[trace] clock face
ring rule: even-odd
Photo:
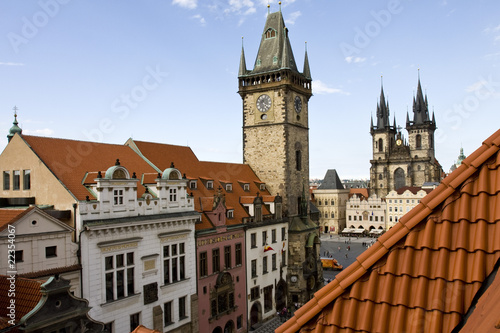
[[[302,109],[302,101],[300,97],[298,96],[296,96],[294,102],[295,111],[298,113],[300,113]]]
[[[396,143],[399,147],[402,143],[402,140],[401,139],[397,139],[396,142]]]
[[[268,95],[264,94],[259,96],[256,103],[257,109],[261,112],[266,112],[270,109],[271,105],[272,102],[270,97]]]

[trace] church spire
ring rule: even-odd
[[[308,58],[307,49],[307,42],[305,42],[305,56],[304,61],[303,74],[306,78],[311,79],[311,75]]]
[[[420,79],[420,76],[418,76],[418,82],[417,93],[414,98],[413,105],[413,125],[422,125],[426,123],[430,122],[428,109],[427,102],[427,96],[424,97],[422,90]]]
[[[389,116],[389,106],[388,102],[386,102],[385,96],[383,88],[383,84],[381,84],[381,91],[379,103],[377,105],[377,129],[384,129],[388,127],[390,127]]]
[[[240,76],[245,75],[247,71],[245,58],[243,42],[243,36],[242,39],[242,47],[240,61],[239,70],[238,75]]]
[[[17,106],[14,106],[13,111],[14,109],[14,119],[13,126],[10,128],[9,133],[7,136],[7,137],[9,143],[16,133],[22,134],[22,129],[18,126],[17,115],[17,110],[18,110]]]

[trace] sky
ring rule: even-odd
[[[391,122],[394,116],[398,125],[405,126],[406,112],[412,113],[412,102],[420,75],[421,85],[428,97],[430,112],[434,111],[438,128],[435,134],[436,156],[446,173],[456,160],[462,148],[467,156],[500,127],[500,2],[496,0],[460,1],[456,0],[386,0],[382,1],[290,0],[284,2],[261,0],[154,0],[132,1],[63,0],[13,1],[2,0],[0,7],[0,152],[5,148],[16,105],[19,124],[24,134],[121,144],[131,137],[136,140],[189,146],[200,160],[242,163],[242,101],[238,93],[238,70],[243,42],[248,70],[253,67],[268,11],[282,11],[296,61],[301,71],[306,47],[313,81],[313,95],[309,102],[310,177],[322,179],[328,169],[336,169],[341,178],[368,178],[372,153],[370,118],[375,115],[382,82],[389,105]]]

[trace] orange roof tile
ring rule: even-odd
[[[133,148],[137,149],[138,153],[159,169],[163,170],[170,167],[171,162],[189,179],[222,180],[229,183],[243,182],[250,184],[250,192],[243,190],[242,186],[233,186],[231,192],[222,187],[222,191],[225,195],[226,201],[226,206],[234,208],[234,218],[226,220],[227,225],[242,224],[242,217],[248,217],[248,213],[240,203],[240,197],[246,196],[250,193],[255,194],[259,191],[263,197],[270,195],[268,191],[260,191],[258,184],[260,180],[249,166],[245,164],[232,163],[199,161],[189,147],[176,146],[172,145],[129,140],[127,143]],[[197,189],[188,189],[189,193],[194,195],[195,209],[200,212],[207,209],[210,204],[206,200],[214,195],[216,191],[214,183],[214,189],[208,189],[199,182]],[[213,226],[202,217],[202,223],[196,225],[196,230],[200,230],[205,227],[212,228]]]
[[[146,328],[145,326],[141,325],[140,325],[130,333],[161,333],[160,331],[152,329]]]
[[[396,225],[379,238],[377,242],[358,257],[355,262],[339,274],[333,281],[317,292],[309,302],[295,312],[295,316],[278,328],[276,332],[409,332],[450,332],[460,323],[486,278],[492,272],[500,254],[500,129],[489,138],[434,190],[421,200],[420,204],[400,219]]]
[[[39,302],[42,295],[40,290],[41,286],[45,281],[28,279],[17,277],[16,276],[15,281],[15,323],[18,323],[22,317],[31,311]],[[0,290],[3,290],[0,294],[0,322],[5,322],[5,318],[7,318],[7,307],[10,305],[11,299],[6,291],[10,291],[11,280],[8,280],[9,276],[4,275],[0,275]]]
[[[429,193],[433,190],[432,189],[426,188],[427,189],[422,189],[422,187],[411,186],[405,186],[396,190],[397,194],[402,194],[407,190],[414,194],[416,194],[418,191],[423,190],[427,193]]]
[[[10,222],[12,222],[16,220],[22,216],[20,215],[26,211],[26,209],[13,209],[3,208],[1,209],[0,210],[0,231],[4,230]]]
[[[26,273],[18,275],[21,277],[28,278],[38,278],[52,276],[58,274],[75,271],[78,271],[82,269],[81,265],[80,264],[76,264],[74,265],[63,267],[59,267],[33,272]]]
[[[87,172],[96,172],[100,170],[106,170],[110,167],[115,165],[116,159],[119,159],[122,166],[126,168],[131,173],[136,172],[138,178],[143,173],[157,172],[146,161],[139,156],[128,146],[52,138],[22,135],[24,140],[67,189],[79,200],[85,200],[86,196],[93,198],[92,195],[82,183],[83,178]],[[145,187],[138,186],[138,198],[144,193]]]
[[[369,189],[367,188],[350,188],[350,189],[348,197],[350,198],[355,194],[356,194],[360,195],[366,199],[369,197]]]

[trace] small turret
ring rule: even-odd
[[[8,140],[9,143],[16,133],[21,134],[22,134],[22,130],[18,125],[17,116],[17,112],[18,108],[16,106],[13,108],[14,112],[14,119],[13,126],[10,128],[9,133],[7,136]]]
[[[242,39],[242,48],[240,60],[239,70],[238,75],[241,76],[246,74],[247,72],[245,57],[243,43],[243,36]]]

